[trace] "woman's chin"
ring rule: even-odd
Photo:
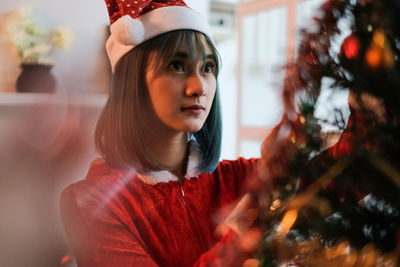
[[[186,132],[190,133],[194,133],[200,131],[202,127],[203,126],[197,127],[199,126],[195,127],[188,127],[186,131]]]
[[[200,131],[204,123],[189,123],[191,124],[186,124],[184,128],[185,128],[185,132],[192,133],[194,133]]]

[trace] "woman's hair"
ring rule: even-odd
[[[217,78],[220,65],[219,54],[210,39],[201,33],[190,30],[177,30],[160,35],[144,42],[125,55],[118,63],[115,70],[110,96],[97,123],[95,134],[95,143],[99,152],[110,166],[125,168],[133,167],[143,170],[160,170],[168,168],[157,160],[144,144],[145,128],[149,130],[143,115],[145,108],[145,101],[148,91],[145,77],[150,57],[154,55],[159,63],[156,73],[169,64],[182,43],[187,43],[191,55],[195,55],[195,50],[199,48],[206,61],[205,49],[201,41],[203,35],[216,61],[215,76]],[[210,112],[203,126],[200,131],[193,133],[197,142],[202,157],[202,161],[198,168],[202,172],[211,172],[217,167],[221,149],[222,126],[218,83]]]

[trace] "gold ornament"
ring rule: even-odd
[[[382,68],[389,69],[393,67],[395,62],[394,54],[392,50],[391,46],[382,30],[375,30],[373,34],[372,43],[366,53],[366,61],[369,66],[373,69]]]
[[[375,45],[372,45],[368,50],[366,54],[366,60],[369,66],[374,69],[379,67],[381,63],[382,59],[382,56],[381,49]]]

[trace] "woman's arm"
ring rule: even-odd
[[[244,261],[250,257],[248,253],[240,247],[240,238],[238,234],[232,229],[228,229],[224,235],[216,245],[208,251],[200,256],[200,257],[193,266],[196,267],[220,267],[224,266],[235,267],[242,267]]]
[[[162,263],[157,264],[152,257],[149,251],[146,250],[145,245],[141,239],[139,233],[134,233],[129,229],[125,225],[119,217],[108,211],[104,203],[104,198],[97,196],[91,190],[87,190],[83,195],[82,188],[79,193],[74,192],[74,187],[68,187],[62,194],[60,203],[61,213],[65,229],[79,267],[89,267],[94,266],[98,267],[109,266],[143,266],[150,267],[163,266]],[[223,236],[212,248],[200,256],[193,266],[201,267],[212,266],[242,266],[243,261],[247,258],[246,252],[239,247],[239,235],[228,226]]]
[[[140,241],[136,238],[132,232],[127,229],[121,221],[107,212],[105,212],[105,207],[101,203],[100,199],[95,197],[89,192],[86,199],[76,197],[73,188],[69,187],[63,193],[61,197],[60,206],[63,223],[79,267],[89,267],[94,266],[98,267],[105,266],[145,266],[153,267],[158,266],[153,260]]]

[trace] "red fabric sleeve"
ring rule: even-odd
[[[94,266],[98,267],[115,266],[139,266],[154,267],[159,266],[152,258],[142,242],[130,231],[125,227],[122,221],[108,213],[104,207],[99,208],[100,199],[92,195],[83,199],[77,198],[72,188],[67,188],[63,193],[61,197],[60,205],[63,222],[77,262],[79,267],[90,267]],[[241,266],[246,256],[238,249],[237,242],[238,236],[231,228],[211,249],[202,255],[193,266],[199,267],[236,266]]]
[[[61,213],[64,225],[79,267],[95,267],[116,266],[144,266],[153,267],[158,266],[153,260],[138,239],[116,218],[101,209],[94,207],[99,207],[96,203],[98,199],[90,197],[84,200],[80,200],[76,198],[72,188],[67,188],[62,194],[60,203]]]
[[[243,262],[250,257],[240,249],[237,242],[239,237],[231,228],[212,249],[201,255],[201,257],[196,262],[193,266],[196,267],[239,267],[243,266]]]

